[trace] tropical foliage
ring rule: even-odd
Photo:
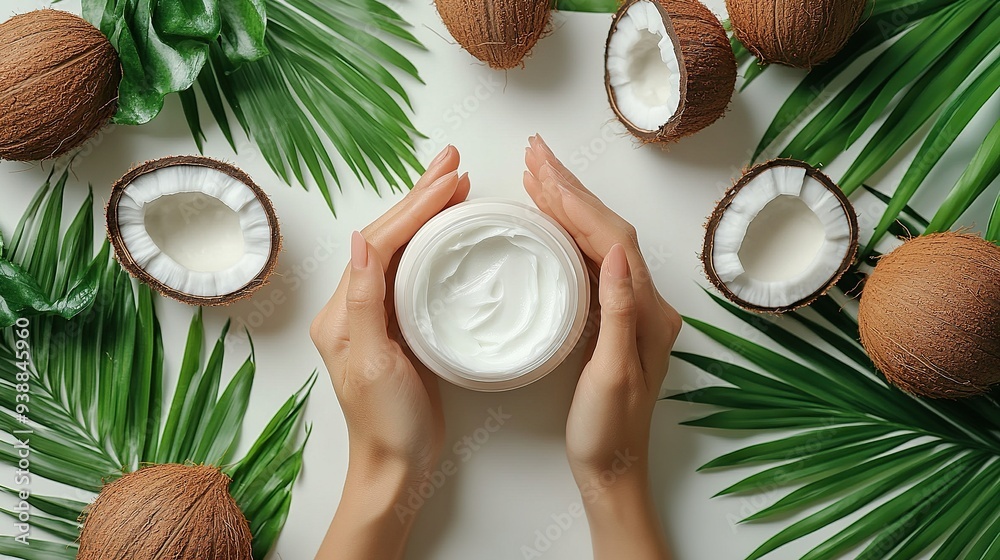
[[[64,172],[56,182],[48,181],[36,195],[5,250],[4,259],[23,269],[50,298],[81,282],[97,267],[99,271],[92,302],[72,319],[47,314],[24,318],[0,334],[0,432],[27,444],[32,488],[40,477],[74,490],[72,498],[32,494],[29,499],[31,529],[45,531],[48,540],[32,533],[29,547],[12,537],[0,537],[0,555],[28,560],[74,559],[85,497],[100,490],[103,484],[149,463],[192,463],[218,465],[233,479],[231,492],[252,524],[255,559],[263,560],[284,525],[291,501],[291,488],[301,469],[304,443],[300,425],[303,408],[315,376],[281,407],[242,459],[233,457],[257,368],[252,351],[225,388],[221,387],[226,326],[205,360],[203,354],[204,327],[200,311],[192,318],[176,387],[169,401],[164,381],[164,345],[151,291],[145,285],[134,288],[132,280],[111,258],[107,241],[94,259],[93,197],[89,195],[59,242],[63,193],[68,175]],[[0,460],[15,467],[26,451],[6,439],[0,442]],[[13,496],[31,487],[0,487]],[[16,519],[21,511],[0,510]]]
[[[702,470],[759,464],[762,469],[720,492],[718,496],[788,489],[779,500],[742,520],[748,522],[798,517],[746,557],[757,559],[833,524],[837,532],[812,548],[802,560],[842,558],[903,560],[932,551],[931,560],[992,559],[1000,556],[1000,516],[995,508],[1000,496],[1000,405],[990,396],[957,401],[920,400],[888,385],[859,345],[856,317],[842,309],[843,291],[836,291],[837,298],[825,295],[808,310],[788,314],[786,319],[772,319],[749,313],[713,296],[716,303],[782,348],[778,351],[688,317],[686,323],[732,351],[751,367],[679,351],[674,355],[727,383],[670,397],[675,400],[714,405],[723,409],[685,424],[727,430],[781,430],[781,436],[734,451],[703,465]],[[855,275],[840,284],[851,287],[860,279]]]
[[[389,41],[423,49],[400,16],[380,0],[204,0],[158,3],[148,0],[83,0],[84,16],[106,34],[121,54],[124,73],[116,122],[134,125],[149,121],[161,110],[164,96],[179,91],[188,124],[200,149],[204,138],[196,88],[233,149],[237,149],[230,113],[246,136],[253,140],[270,167],[288,183],[295,181],[305,185],[308,172],[332,210],[331,186],[343,182],[327,145],[333,146],[358,180],[377,189],[380,180],[395,190],[412,185],[412,174],[423,170],[415,155],[415,138],[419,136],[409,117],[409,97],[394,71],[419,81],[418,71]]]
[[[856,144],[869,130],[875,130],[838,183],[850,195],[893,161],[913,138],[921,141],[874,232],[869,248],[874,247],[938,164],[945,159],[956,140],[1000,86],[1000,4],[992,0],[881,0],[869,2],[868,16],[844,50],[833,59],[809,72],[782,105],[757,147],[754,160],[773,145],[781,156],[797,158],[818,165],[828,164]],[[962,174],[929,221],[926,232],[947,231],[1000,174],[1000,120],[987,133]],[[733,44],[738,58],[745,66],[745,83],[750,84],[765,68],[751,61],[751,54],[734,39]],[[988,228],[994,238],[1000,230],[1000,199]],[[963,157],[953,150],[952,158]]]

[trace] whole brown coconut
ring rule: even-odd
[[[957,398],[983,394],[1000,381],[1000,248],[975,235],[954,233],[940,233],[912,239],[882,258],[866,282],[861,299],[858,317],[861,341],[874,363],[891,382],[908,392],[932,398]]]
[[[665,28],[673,43],[680,71],[680,97],[678,107],[669,120],[654,130],[646,129],[636,125],[620,110],[608,68],[608,48],[605,53],[605,87],[612,109],[629,132],[643,142],[654,143],[672,143],[706,128],[724,115],[734,92],[737,75],[737,63],[725,30],[716,16],[698,0],[630,0],[622,5],[614,16],[607,42],[609,46],[620,21],[634,4],[639,2],[653,1],[664,20]]]
[[[121,79],[121,67],[115,49],[100,31],[82,18],[64,11],[46,9],[15,16],[0,26],[0,155],[0,159],[31,161],[57,157],[80,145],[106,124],[116,112],[118,87]]]
[[[766,63],[774,63],[806,69],[829,60],[843,48],[861,20],[867,0],[726,0],[731,24],[737,37],[749,51]]]
[[[546,30],[551,12],[551,3],[546,0],[436,0],[437,9],[448,30],[459,44],[472,55],[495,69],[510,69],[520,65]]]
[[[189,466],[170,464],[143,468],[104,487],[97,499],[86,511],[77,560],[252,560],[252,538],[247,520],[228,491],[230,479],[216,468],[205,466]]]

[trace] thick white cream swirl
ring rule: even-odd
[[[480,224],[461,228],[438,242],[436,250],[426,258],[417,272],[415,291],[415,319],[427,342],[460,367],[485,378],[505,376],[532,365],[546,349],[552,346],[569,309],[568,282],[561,260],[532,230],[514,225],[494,225]]]

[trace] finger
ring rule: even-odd
[[[351,261],[347,294],[347,313],[351,354],[366,355],[376,355],[383,352],[389,347],[384,300],[386,288],[383,270],[377,255],[361,233],[353,232],[351,244]]]
[[[548,163],[558,171],[570,184],[573,187],[585,194],[596,199],[598,198],[588,189],[584,185],[562,162],[545,142],[540,135],[536,133],[533,137],[529,137],[529,141],[535,161],[539,167],[544,163]]]
[[[446,173],[457,169],[460,162],[460,155],[457,149],[453,145],[448,145],[428,164],[427,169],[418,181],[414,184],[414,190],[418,190],[431,184]]]
[[[554,217],[554,212],[550,205],[541,182],[537,177],[528,171],[525,171],[523,175],[523,182],[525,190],[536,206],[540,210],[544,213]]]
[[[455,169],[437,178],[435,182],[415,189],[383,216],[362,230],[363,235],[373,248],[384,274],[396,254],[428,220],[445,208],[458,193],[459,179]],[[322,311],[330,318],[327,322],[330,340],[347,341],[349,335],[347,318],[343,312],[347,286],[351,271],[349,266],[343,274],[340,284]],[[430,166],[439,171],[453,164],[457,166],[458,160],[457,151],[451,153],[446,148],[443,162]],[[428,174],[438,172],[429,170]]]
[[[634,229],[628,222],[609,219],[605,213],[595,208],[566,186],[559,183],[557,178],[544,172],[542,184],[546,199],[552,201],[558,199],[558,203],[552,203],[552,216],[566,229],[586,256],[594,262],[602,263],[614,245],[622,245],[626,253],[636,297],[639,302],[640,348],[644,361],[653,361],[660,355],[658,335],[666,329],[666,317],[674,311],[662,298],[653,283],[651,274],[639,248]]]
[[[446,207],[456,194],[459,184],[457,169],[443,175],[429,185],[421,187],[420,191],[414,190],[398,204],[399,210],[389,219],[380,219],[363,230],[363,234],[379,256],[383,265],[388,263],[396,252],[409,241],[424,224]]]
[[[426,191],[449,173],[457,171],[460,161],[460,155],[457,149],[450,145],[437,155],[433,161],[429,164],[427,170],[416,183],[412,190],[399,202],[368,226],[369,231],[382,228],[386,225],[395,221],[400,216],[404,216],[410,213],[411,209],[419,200],[427,195]]]
[[[608,253],[602,265],[599,289],[599,296],[601,307],[601,324],[595,351],[595,355],[616,365],[626,365],[629,359],[638,359],[638,350],[636,333],[638,311],[628,259],[624,246],[616,243]]]
[[[634,275],[644,280],[647,269],[638,247],[637,237],[633,226],[616,214],[612,216],[595,207],[581,197],[558,176],[543,169],[542,185],[547,199],[559,202],[552,205],[556,215],[554,217],[573,235],[575,240],[585,254],[596,262],[602,262],[612,246],[619,243],[625,246]]]
[[[469,178],[468,173],[463,173],[458,179],[458,185],[454,194],[445,207],[450,207],[460,203],[466,200],[471,190],[471,184]]]

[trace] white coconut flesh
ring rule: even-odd
[[[118,203],[118,223],[122,241],[135,264],[165,286],[182,293],[200,297],[214,297],[235,293],[256,278],[266,265],[271,251],[272,236],[267,213],[252,189],[226,173],[205,166],[178,165],[161,168],[141,175],[126,186]]]
[[[674,41],[667,33],[662,13],[653,2],[639,1],[632,5],[618,21],[615,31],[610,37],[607,48],[607,65],[608,81],[614,93],[615,104],[620,114],[638,128],[651,132],[659,129],[677,112],[680,102],[680,69]]]
[[[767,169],[758,174],[737,193],[722,216],[715,231],[712,253],[712,263],[716,275],[735,296],[748,303],[763,308],[778,308],[796,304],[822,290],[837,274],[851,250],[852,236],[851,222],[839,200],[822,182],[806,174],[806,170],[800,167],[782,166]]]

